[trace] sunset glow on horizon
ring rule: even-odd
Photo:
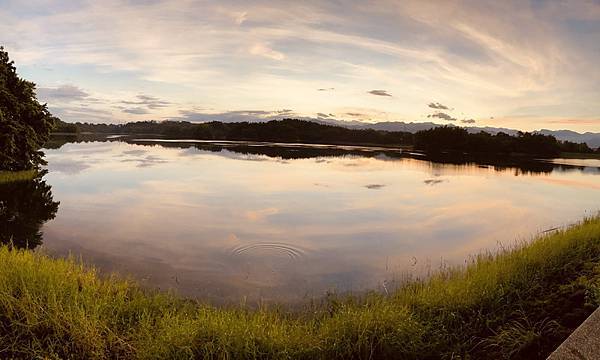
[[[147,120],[226,121],[258,121],[288,117],[310,119],[369,122],[394,121],[502,127],[526,130],[545,129],[600,132],[600,1],[388,1],[179,1],[157,0],[62,1],[39,0],[33,1],[0,0],[0,41],[15,62],[20,75],[38,85],[38,96],[55,115],[68,122],[118,123]]]

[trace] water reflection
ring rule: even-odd
[[[51,187],[42,178],[42,173],[38,177],[30,181],[20,181],[0,184],[0,243],[7,244],[20,248],[25,248],[32,249],[38,246],[42,243],[42,236],[41,228],[44,223],[54,218],[58,210],[59,202],[54,202]]]
[[[181,156],[197,154],[194,150],[207,151],[238,159],[242,159],[250,161],[265,161],[265,157],[279,159],[283,163],[287,160],[293,160],[315,158],[317,162],[328,162],[327,157],[336,157],[357,156],[378,159],[384,161],[394,161],[400,159],[413,159],[428,160],[431,167],[441,166],[446,168],[450,165],[455,165],[458,172],[469,169],[475,166],[484,169],[492,169],[496,171],[510,171],[516,176],[522,175],[550,173],[554,171],[583,171],[595,173],[600,173],[600,160],[594,159],[561,159],[541,160],[526,158],[486,155],[466,155],[438,153],[434,155],[393,148],[356,146],[305,144],[243,142],[233,141],[179,140],[156,138],[149,138],[145,139],[130,135],[107,136],[103,135],[89,134],[87,135],[57,135],[52,137],[45,147],[49,149],[60,149],[64,144],[75,143],[121,142],[149,147],[158,147],[193,150],[188,152],[182,152]],[[149,150],[135,149],[122,152],[125,155],[139,155],[139,157],[122,161],[139,162],[138,167],[151,166],[166,160],[147,154]],[[345,166],[358,166],[352,162]]]
[[[423,274],[443,263],[461,263],[468,255],[497,247],[501,243],[566,224],[600,210],[599,167],[584,163],[554,163],[520,159],[429,158],[397,149],[218,142],[178,142],[116,138],[105,141],[58,142],[46,151],[49,164],[47,178],[61,204],[61,213],[44,227],[44,247],[58,255],[76,253],[106,271],[130,273],[148,285],[175,289],[183,294],[211,300],[237,302],[240,298],[286,301],[321,295],[328,290],[355,291],[377,288],[403,278],[407,274]]]

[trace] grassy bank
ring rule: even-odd
[[[37,358],[215,358],[219,359],[282,358],[328,359],[333,358],[542,358],[556,347],[595,307],[600,274],[600,218],[586,220],[568,229],[543,236],[530,243],[499,254],[478,256],[467,268],[448,270],[425,282],[409,284],[389,296],[372,294],[360,299],[331,299],[294,313],[275,308],[252,310],[237,308],[216,308],[181,299],[169,294],[148,292],[132,282],[114,277],[101,279],[94,271],[71,259],[57,260],[35,252],[0,248],[0,357]]]
[[[26,181],[31,180],[36,177],[38,173],[37,170],[27,170],[23,171],[12,172],[6,171],[0,171],[0,184],[11,182],[20,181]]]

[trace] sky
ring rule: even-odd
[[[600,132],[600,0],[432,1],[368,1],[336,0],[329,1],[223,0],[219,1],[109,0],[98,1],[0,0],[0,42],[15,62],[20,75],[38,84],[38,98],[56,115],[68,122],[118,123],[143,120],[232,121],[257,121],[289,117],[369,122],[395,121],[502,127],[530,130],[545,128]]]

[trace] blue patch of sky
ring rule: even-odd
[[[565,26],[567,30],[567,34],[572,42],[574,44],[586,50],[598,51],[600,48],[600,42],[599,38],[600,34],[600,20],[586,20],[578,19],[576,20],[570,20],[566,21]],[[600,58],[600,55],[596,51],[595,56]]]

